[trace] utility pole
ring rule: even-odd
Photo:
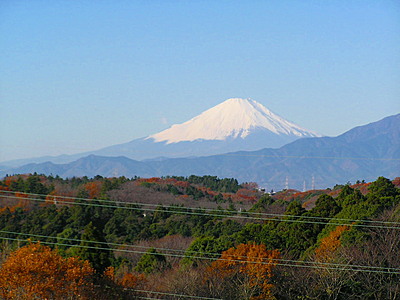
[[[286,176],[285,187],[286,190],[290,189],[289,188],[289,183],[288,176]]]
[[[315,178],[313,174],[312,177],[312,190],[315,190]]]

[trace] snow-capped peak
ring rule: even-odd
[[[184,141],[207,140],[225,140],[229,138],[244,138],[254,130],[262,129],[267,130],[278,135],[283,135],[301,137],[308,137],[321,136],[314,132],[309,131],[280,117],[269,110],[261,104],[251,99],[231,98],[212,108],[204,112],[190,120],[181,124],[176,124],[165,130],[150,136],[146,139],[152,139],[156,142],[176,143]]]

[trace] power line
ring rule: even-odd
[[[395,268],[357,265],[340,264],[317,262],[310,262],[295,260],[291,260],[267,258],[263,258],[242,256],[230,255],[232,257],[243,257],[247,260],[238,259],[227,259],[217,258],[222,261],[258,264],[271,264],[283,266],[298,267],[305,267],[325,269],[340,270],[365,271],[376,273],[400,274],[400,269]],[[149,253],[144,251],[131,250],[127,249],[115,249],[103,247],[69,244],[54,242],[40,241],[40,243],[44,244],[60,246],[66,246],[100,250],[106,250],[108,251],[113,250],[121,252],[144,254]],[[200,256],[166,253],[160,253],[166,256],[183,258],[187,258],[207,260],[214,260],[215,258]],[[26,242],[27,240],[23,239],[0,237],[0,239],[7,240],[21,241]],[[82,240],[89,243],[100,243],[95,241]],[[197,253],[208,254],[213,255],[213,253],[194,252]],[[161,248],[152,247],[148,247],[156,250]],[[29,234],[15,233],[22,235],[31,235]],[[253,258],[259,261],[248,260]],[[53,237],[47,236],[50,238],[56,238],[58,237]],[[178,249],[168,249],[176,251]],[[280,263],[281,260],[285,263]],[[307,265],[300,265],[305,263]]]
[[[289,267],[314,268],[312,269],[325,269],[334,270],[363,272],[376,273],[393,274],[400,275],[400,269],[391,268],[397,271],[384,271],[388,268],[382,268],[382,270],[375,270],[371,268],[380,268],[378,267],[374,267],[370,268],[369,266],[345,265],[345,267],[334,267],[322,266],[317,262],[315,262],[315,265],[308,265],[294,264],[274,262],[256,261],[240,260],[224,259],[220,258],[217,260],[223,261],[243,263],[260,264],[270,264]],[[50,242],[46,242],[40,241],[41,244],[61,246],[73,246],[77,247],[90,249],[105,250],[109,251],[113,249],[108,248],[98,247],[79,245],[74,245],[59,243]],[[173,257],[187,258],[207,260],[213,260],[214,258],[205,257],[199,256],[179,255],[175,254],[163,253],[163,255]],[[147,252],[131,250],[118,249],[117,251],[142,254],[148,253]],[[0,239],[27,242],[27,240],[21,239],[10,238],[0,237]],[[298,262],[303,263],[302,260]],[[355,269],[359,267],[362,269]]]
[[[205,252],[189,250],[183,250],[167,248],[163,248],[147,246],[134,245],[106,242],[97,241],[93,241],[78,239],[51,236],[25,233],[15,232],[10,231],[0,230],[0,233],[12,234],[17,235],[28,236],[42,238],[48,238],[53,239],[70,241],[77,242],[84,242],[98,244],[110,245],[120,247],[124,247],[128,248],[131,247],[135,248],[154,249],[160,251],[168,251],[181,253],[185,254],[184,258],[188,252],[193,254],[202,255],[217,256],[221,256],[221,253],[217,253]],[[281,258],[277,259],[271,258],[266,259],[268,260],[277,261],[281,261],[293,263],[299,263],[314,264],[315,262],[285,259]],[[260,259],[263,261],[264,259],[256,257],[243,256],[237,255],[226,255],[228,256],[237,258],[256,259]],[[320,262],[317,264],[332,266],[330,265],[341,266],[348,266],[347,264],[329,263]],[[388,270],[386,269],[400,270],[400,269],[383,267],[366,266],[362,266],[358,265],[357,267],[364,267],[382,269]],[[111,248],[111,250],[122,251],[120,248]],[[124,249],[124,251],[127,250],[126,253],[132,251],[128,249]],[[146,252],[140,252],[143,253],[148,253]],[[76,244],[72,246],[77,246]]]
[[[296,263],[315,263],[317,262],[310,262],[291,260],[277,260],[287,262],[286,264],[276,263],[276,265],[291,267],[296,267],[320,269],[325,269],[360,272],[368,272],[390,274],[400,275],[400,269],[371,266],[336,264],[328,264],[335,267],[319,267],[315,265],[299,265]],[[130,203],[118,201],[68,197],[51,195],[29,194],[32,195],[56,197],[62,199],[66,198],[83,200],[83,201],[115,203],[117,204],[146,206],[158,206],[156,205],[141,203]],[[334,218],[312,217],[305,216],[305,218],[316,219],[335,220],[341,220],[359,222],[370,222],[386,224],[392,224],[399,225],[399,222],[393,222],[362,220],[340,219]],[[196,299],[218,299],[216,298],[211,298],[168,293],[139,290],[135,290],[138,292],[146,292],[151,294],[175,296]],[[181,209],[197,210],[212,211],[221,213],[221,210],[171,206],[162,206],[162,208]],[[130,247],[152,248],[159,250],[178,251],[183,252],[183,250],[150,247],[109,243],[108,243],[106,244]],[[259,215],[263,215],[279,217],[285,217],[304,218],[303,216],[256,213],[250,212],[246,214]],[[8,196],[0,195],[3,198],[12,198],[37,201],[41,200],[45,202],[47,200],[35,198],[33,199],[29,198]],[[203,257],[181,255],[177,255],[163,254],[167,256],[184,257],[199,259],[207,259]],[[83,247],[79,245],[75,245],[47,242],[41,242],[44,244]],[[8,233],[50,238],[57,238],[57,237],[44,236],[20,233],[12,232],[6,232]],[[102,242],[99,242],[62,238],[58,238],[63,240],[96,243],[106,243]],[[369,226],[365,225],[364,227],[366,227],[400,229],[397,227]],[[96,206],[128,209],[128,207],[124,207],[100,205],[94,205]],[[25,241],[25,240],[0,237],[0,239],[7,240]],[[137,208],[136,210],[156,211],[158,209],[145,209]],[[106,249],[108,248],[94,247],[87,246],[83,248],[102,249]],[[198,254],[217,255],[216,253],[210,253],[194,252]],[[137,296],[141,299],[161,299],[159,298],[154,298]],[[241,260],[237,260],[238,262],[259,263],[257,262]],[[140,251],[127,251],[125,252],[140,253],[147,253]],[[259,220],[263,218],[254,218],[248,217],[248,219]],[[75,205],[77,202],[67,202],[67,204]],[[350,224],[338,224],[332,223],[332,225],[352,225]],[[110,250],[121,251],[121,249],[107,249]],[[224,210],[231,215],[232,211]],[[315,222],[300,222],[303,223],[319,223]],[[93,203],[83,204],[86,205],[93,205]],[[221,215],[225,217],[231,217],[228,215]],[[327,263],[317,263],[319,265]],[[199,214],[202,215],[211,215],[209,214]],[[170,211],[166,211],[166,213],[171,213]],[[178,213],[186,213],[184,212],[175,212]],[[235,260],[227,260],[230,261],[237,261]]]
[[[254,212],[235,211],[223,209],[200,208],[171,205],[165,205],[136,202],[126,202],[113,200],[80,198],[65,196],[50,195],[29,193],[8,191],[0,191],[0,193],[15,193],[13,194],[21,193],[34,196],[45,197],[60,198],[60,200],[68,199],[75,200],[80,200],[91,203],[88,205],[103,206],[92,202],[101,202],[113,204],[121,204],[125,206],[104,206],[106,207],[139,210],[145,210],[149,211],[149,209],[137,207],[131,207],[131,205],[136,206],[141,206],[156,207],[150,211],[154,211],[165,208],[169,209],[180,210],[175,213],[185,214],[184,210],[192,210],[197,211],[196,214],[215,216],[215,214],[207,214],[197,212],[199,211],[203,211],[215,213],[226,213],[225,217],[236,217],[231,215],[233,213],[245,216],[242,218],[258,220],[272,220],[268,218],[252,218],[247,215],[251,215],[271,217],[292,218],[316,220],[321,220],[326,222],[310,222],[311,223],[337,225],[347,225],[376,228],[376,226],[369,225],[353,224],[351,223],[364,223],[396,225],[400,225],[400,222],[358,219],[349,219],[329,217],[303,216],[280,214],[274,214]],[[25,198],[21,196],[5,196],[0,194],[0,198],[8,198],[39,201],[45,202],[53,200],[46,200],[39,198]],[[325,221],[339,221],[350,222],[345,224],[329,223]],[[56,204],[78,204],[80,202],[70,202],[65,201]],[[389,229],[400,229],[400,227],[395,227],[393,228],[389,227]],[[296,220],[286,220],[290,222]],[[187,212],[187,214],[191,214],[191,212]],[[167,212],[171,213],[171,211],[164,211]],[[309,223],[307,222],[300,222],[303,223]]]
[[[262,221],[275,221],[282,222],[303,223],[307,224],[332,225],[349,225],[361,227],[379,228],[392,229],[400,229],[400,227],[396,227],[382,226],[359,224],[343,223],[335,223],[319,221],[294,220],[290,219],[265,218],[261,217],[251,217],[243,215],[235,215],[232,213],[238,213],[233,211],[223,210],[219,211],[219,215],[218,213],[213,214],[209,213],[193,212],[183,211],[184,207],[175,207],[174,209],[165,211],[159,211],[162,212],[175,214],[192,215],[214,217],[222,217],[227,218],[242,219]],[[101,207],[108,208],[125,209],[139,211],[145,211],[154,212],[158,211],[158,208],[151,209],[126,206],[122,207],[113,205],[104,205],[92,203],[88,203],[72,202],[63,201],[57,205],[75,205],[84,206]],[[9,196],[8,198],[12,198],[35,201],[42,202],[47,202],[43,199],[31,198],[25,198]],[[282,215],[282,217],[290,218],[292,216],[288,215]],[[0,195],[0,197],[6,198],[7,196]],[[293,217],[297,218],[301,218],[301,216],[294,216]]]
[[[183,208],[176,207],[175,210],[160,211],[162,212],[175,214],[192,215],[204,216],[213,217],[223,217],[228,218],[243,219],[263,221],[274,221],[285,222],[313,224],[330,225],[349,225],[359,227],[379,228],[384,229],[400,229],[400,227],[381,226],[360,224],[343,223],[321,222],[315,221],[295,220],[287,219],[265,218],[233,215],[233,211],[220,211],[219,210],[220,214],[211,214],[196,212],[192,212],[182,211]],[[124,207],[109,205],[103,205],[91,203],[68,202],[64,202],[57,205],[73,205],[88,206],[109,208],[134,210],[139,211],[147,211],[154,212],[158,211],[158,208],[150,209],[144,208],[128,207]],[[36,201],[43,202],[47,201],[42,199],[29,198],[25,198],[13,197],[11,196],[7,198],[12,198]],[[282,217],[293,217],[302,218],[302,216],[298,216],[282,215]],[[355,220],[355,222],[362,222],[362,220]],[[6,196],[0,196],[1,197],[8,197]]]

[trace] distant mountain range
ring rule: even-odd
[[[302,190],[305,184],[306,189],[331,187],[339,183],[354,182],[358,180],[374,181],[378,176],[393,178],[400,175],[400,113],[367,125],[354,128],[336,137],[320,137],[302,138],[276,149],[268,148],[256,151],[241,151],[209,156],[188,158],[167,158],[158,160],[140,161],[130,159],[126,157],[110,157],[90,155],[66,164],[57,164],[50,162],[26,165],[1,171],[0,175],[34,172],[57,175],[64,177],[81,176],[125,176],[129,177],[138,176],[145,177],[175,175],[187,176],[192,174],[201,175],[213,175],[221,177],[235,177],[241,182],[256,181],[260,186],[270,189],[278,190],[288,187]],[[161,134],[151,138],[158,139],[169,137]]]
[[[135,160],[154,159],[161,159],[175,157],[187,157],[211,155],[243,150],[252,151],[264,148],[277,148],[300,138],[322,136],[317,133],[305,129],[275,114],[259,103],[250,99],[233,98],[227,100],[184,123],[175,125],[161,132],[142,138],[133,140],[127,143],[107,147],[99,150],[71,155],[64,155],[53,157],[43,157],[5,162],[1,164],[11,167],[15,167],[30,163],[37,163],[50,161],[54,163],[67,163],[92,154],[100,156],[124,156]]]

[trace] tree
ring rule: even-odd
[[[41,180],[41,178],[37,175],[33,175],[28,177],[25,183],[25,189],[24,191],[28,193],[43,194],[43,195],[48,194],[49,190],[45,185],[40,182]]]
[[[268,195],[263,195],[257,202],[250,210],[252,212],[263,212],[267,211],[268,208],[274,201],[272,197]]]
[[[153,272],[155,271],[159,271],[165,268],[166,266],[166,261],[165,256],[158,252],[153,248],[151,248],[143,255],[137,264],[135,268],[135,271],[148,274]]]
[[[91,199],[99,197],[100,193],[102,189],[102,182],[98,181],[93,181],[85,184],[85,186],[84,186],[88,194],[89,198],[91,198]]]
[[[296,257],[300,257],[306,249],[307,249],[311,246],[316,242],[317,236],[323,226],[319,224],[311,224],[307,222],[308,220],[307,218],[303,218],[303,215],[307,217],[309,213],[304,209],[298,201],[292,201],[289,205],[285,213],[283,220],[288,220],[277,225],[276,229],[276,233],[282,238],[282,242],[281,249],[285,249],[292,255]]]
[[[208,271],[208,276],[211,286],[215,286],[224,287],[218,296],[231,299],[274,299],[271,290],[273,286],[270,281],[273,275],[273,269],[277,264],[281,253],[277,250],[267,250],[265,245],[250,244],[240,244],[236,247],[231,248],[223,252],[220,258],[216,261],[212,263]]]
[[[99,274],[103,273],[105,269],[111,265],[111,260],[113,259],[113,255],[108,245],[101,232],[90,222],[85,228],[83,233],[81,236],[81,242],[79,246],[72,247],[67,251],[70,255],[74,256],[78,256],[85,260],[89,260],[93,267]]]
[[[375,182],[371,183],[371,184],[368,189],[370,192],[369,196],[386,197],[394,197],[399,194],[399,191],[390,180],[384,177],[379,177]]]
[[[32,243],[11,253],[0,269],[0,296],[4,299],[31,299],[35,298],[46,299],[57,299],[78,297],[79,296],[85,298],[85,294],[89,299],[92,288],[90,277],[94,274],[94,270],[88,261],[83,261],[73,257],[69,258],[62,258],[56,251],[49,248],[38,243]]]
[[[311,214],[312,212],[312,216],[323,217],[332,217],[337,214],[340,210],[340,208],[337,204],[334,198],[328,195],[324,194],[320,196],[319,196],[316,202],[316,206],[312,209]]]
[[[381,208],[389,208],[399,203],[400,201],[400,189],[396,188],[392,182],[388,179],[383,177],[379,177],[375,182],[371,183],[368,188],[369,192],[367,195],[367,202],[370,204],[379,204]]]
[[[355,294],[359,295],[359,299],[400,299],[400,275],[398,271],[400,268],[400,237],[399,230],[391,224],[384,224],[384,225],[366,229],[369,238],[358,244],[349,245],[340,249],[339,256],[355,265],[361,265],[382,268],[379,272],[352,272],[351,281],[348,280],[348,287],[344,298],[351,299]],[[384,212],[377,221],[398,223],[400,220],[400,205],[394,209]],[[347,275],[347,279],[351,277]]]
[[[317,247],[315,251],[316,259],[318,262],[329,262],[333,260],[336,256],[336,252],[339,247],[340,247],[341,243],[340,238],[344,231],[348,231],[350,227],[346,225],[341,225],[343,226],[338,226],[333,230],[329,233],[329,235],[321,239],[320,245]]]
[[[145,275],[143,274],[138,274],[138,275],[130,273],[125,273],[122,277],[122,278],[116,281],[122,286],[126,288],[130,288],[131,289],[135,288],[144,282],[145,282]]]

